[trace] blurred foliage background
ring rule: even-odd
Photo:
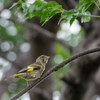
[[[3,9],[4,5],[12,1],[10,0],[0,0],[0,76],[1,84],[3,79],[4,74],[11,68],[12,62],[14,62],[16,59],[18,55],[17,53],[20,51],[20,52],[25,53],[29,52],[29,51],[31,47],[30,43],[28,40],[26,34],[25,36],[26,28],[21,24],[15,23],[8,19],[14,18],[16,21],[16,17],[17,18],[22,21],[22,17],[23,15],[19,12],[15,12],[15,10]],[[67,43],[73,47],[73,48],[76,47],[84,35],[84,31],[80,25],[79,24],[78,20],[75,20],[71,27],[69,23],[61,22],[57,33],[57,37],[66,41],[66,43]],[[3,95],[1,100],[9,100],[9,98],[17,93],[26,87],[26,81],[23,79],[14,79],[12,83],[8,86],[8,89],[4,95]],[[69,50],[65,48],[65,47],[58,43],[55,43],[55,55],[53,60],[53,64],[54,66],[60,63],[64,60],[68,58],[72,55]],[[68,69],[69,65],[65,65],[67,66],[63,68],[56,72],[55,71],[54,78],[54,87],[55,91],[59,91],[59,90],[63,85],[64,83],[60,80],[59,79],[60,74],[61,74],[65,75]],[[30,95],[26,94],[19,99],[17,100],[29,100],[29,96]],[[21,64],[20,66],[22,66]],[[28,99],[25,99],[26,98]]]

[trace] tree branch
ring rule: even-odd
[[[61,63],[54,67],[53,67],[44,74],[38,79],[36,81],[29,85],[23,90],[16,95],[9,100],[15,100],[21,96],[32,88],[37,86],[39,84],[49,76],[54,72],[65,66],[67,64],[76,59],[80,57],[91,53],[98,52],[100,51],[100,46],[98,47],[96,47],[96,48],[84,51],[73,56],[68,59],[67,59]]]

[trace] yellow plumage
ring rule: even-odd
[[[29,65],[27,72],[33,71],[34,69],[34,67],[30,67]]]
[[[12,75],[14,76],[10,76],[10,78],[15,78],[19,76],[22,76],[23,73],[19,73],[17,74]]]

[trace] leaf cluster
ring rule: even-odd
[[[100,0],[97,0],[97,2],[94,0],[94,2],[98,9],[100,10]]]
[[[31,19],[32,17],[39,16],[41,17],[41,21],[39,22],[43,22],[45,23],[51,18],[58,13],[61,13],[61,15],[60,19],[58,23],[62,22],[60,21],[62,20],[71,22],[70,23],[71,26],[72,24],[76,18],[80,17],[81,15],[81,22],[89,22],[91,18],[92,17],[94,17],[90,14],[89,10],[88,10],[91,5],[94,4],[94,0],[79,0],[79,2],[76,6],[75,9],[68,10],[68,11],[62,8],[62,6],[58,4],[58,3],[54,1],[50,1],[48,2],[40,0],[36,0],[34,3],[30,4],[29,5],[21,0],[19,0],[19,1],[13,4],[11,8],[15,7],[16,5],[19,11],[19,9],[22,9],[23,13],[26,17],[26,19]]]
[[[58,2],[53,1],[45,2],[47,1],[36,0],[32,5],[31,3],[28,7],[27,3],[26,3],[21,0],[17,1],[19,2],[13,4],[11,8],[12,8],[17,5],[18,5],[18,9],[22,8],[23,10],[23,14],[28,17],[26,18],[29,19],[36,16],[40,16],[41,18],[41,22],[44,22],[45,23],[51,18],[58,13],[61,13],[62,9],[63,10],[62,6],[57,3]]]
[[[76,18],[77,18],[81,16],[83,16],[81,18],[81,22],[86,22],[90,21],[91,17],[89,16],[91,15],[89,11],[88,10],[89,7],[93,4],[93,0],[79,0],[79,5],[78,3],[75,9],[72,9],[68,11],[65,10],[61,15],[61,17],[59,21],[60,22],[62,20],[69,21],[71,26],[72,24]]]

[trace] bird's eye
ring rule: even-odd
[[[47,61],[44,59],[42,59],[42,62],[45,63]]]
[[[44,56],[41,57],[44,58]]]

